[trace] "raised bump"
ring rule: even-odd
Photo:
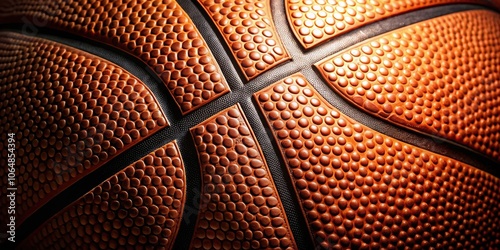
[[[102,183],[70,205],[59,212],[41,226],[24,241],[21,247],[23,249],[75,249],[87,247],[99,249],[113,249],[133,246],[146,248],[163,249],[171,249],[179,228],[184,206],[186,183],[184,166],[175,140],[158,149],[117,173]]]
[[[433,6],[448,4],[464,3],[479,4],[488,6],[492,5],[487,1],[479,0],[384,0],[386,1],[378,0],[321,0],[317,1],[295,0],[286,0],[286,11],[289,24],[299,42],[307,49],[314,47],[331,39],[337,36],[354,30],[362,26],[387,18],[412,11]]]
[[[405,143],[374,131],[342,114],[323,99],[301,74],[295,74],[258,92],[254,95],[281,151],[313,239],[318,247],[326,249],[403,248],[469,248],[480,246],[494,249],[500,241],[500,179],[466,164]]]
[[[239,105],[235,105],[220,112],[199,125],[192,128],[191,133],[198,151],[202,176],[202,190],[200,208],[190,249],[297,249],[295,242],[273,180],[257,141]]]
[[[228,1],[214,0],[198,0],[210,17],[224,38],[235,59],[246,79],[250,80],[290,58],[277,33],[271,15],[270,0],[255,0],[245,1],[232,0]]]
[[[315,65],[327,83],[345,98],[367,112],[403,127],[441,137],[458,143],[500,161],[500,61],[500,37],[495,34],[500,34],[500,14],[483,10],[475,10],[443,16],[409,26],[366,41],[321,61]]]
[[[46,26],[68,32],[111,45],[136,57],[146,65],[163,81],[182,113],[186,114],[206,104],[230,91],[217,63],[203,38],[189,17],[175,0],[155,1],[145,1],[141,4],[128,0],[93,1],[89,4],[85,1],[69,0],[56,0],[49,4],[43,1],[33,0],[0,1],[0,23],[26,23],[27,27]]]
[[[119,67],[103,59],[64,45],[11,32],[0,32],[0,82],[0,139],[7,142],[7,133],[14,133],[16,142],[16,156],[18,160],[16,164],[17,178],[16,218],[19,225],[35,210],[74,182],[102,165],[145,138],[168,125],[166,117],[149,89],[142,82]],[[7,161],[0,161],[0,176],[4,177],[1,182],[3,187],[7,187]],[[7,189],[2,188],[0,202],[0,207],[8,207]],[[7,208],[0,211],[2,224],[8,220]],[[0,143],[0,152],[7,152],[6,144]]]

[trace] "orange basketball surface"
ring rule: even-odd
[[[150,0],[13,0],[0,2],[0,249],[428,249],[497,249],[500,245],[500,18],[497,1],[443,0],[321,0],[202,0],[196,1]]]

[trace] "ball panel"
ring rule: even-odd
[[[258,143],[239,105],[235,105],[226,109],[191,129],[191,133],[197,149],[202,173],[202,188],[199,214],[190,248],[197,249],[297,249],[296,245],[271,175]]]
[[[107,249],[113,249],[136,245],[140,245],[145,248],[164,249],[170,249],[176,237],[184,208],[186,183],[185,176],[185,168],[177,145],[175,141],[163,146],[112,176],[63,210],[58,213],[41,226],[24,241],[20,248],[25,249],[80,249],[84,248]]]
[[[343,51],[324,60],[316,65],[326,82],[345,98],[365,111],[401,126],[448,139],[480,152],[500,161],[500,78],[500,37],[500,14],[484,10],[476,10],[448,15],[412,25],[367,41]]]
[[[488,1],[466,0],[428,0],[424,1],[418,0],[403,1],[405,0],[385,1],[376,0],[374,1],[347,1],[343,0],[337,1],[320,1],[318,2],[308,1],[286,0],[286,8],[288,21],[297,39],[302,45],[306,49],[312,48],[337,36],[354,30],[362,26],[390,17],[428,7],[439,5],[462,3],[481,4],[487,6],[491,5]]]
[[[401,247],[420,248],[468,248],[475,246],[495,247],[500,236],[500,202],[499,179],[487,173],[447,157],[436,154],[394,139],[381,133],[376,132],[344,115],[325,101],[323,97],[307,82],[303,75],[299,73],[276,83],[256,93],[255,97],[278,144],[292,180],[312,237],[319,248],[397,248]]]
[[[224,38],[238,65],[247,80],[253,79],[259,75],[290,58],[277,33],[272,19],[269,1],[261,1],[257,0],[249,1],[225,1],[199,0],[200,3],[211,18],[217,28]]]
[[[79,50],[61,44],[10,32],[0,32],[0,42],[3,73],[0,78],[0,114],[2,118],[0,122],[0,134],[5,135],[11,133],[15,134],[17,163],[17,183],[16,215],[19,225],[38,208],[67,187],[145,138],[168,125],[167,120],[151,92],[142,82],[119,67],[107,61]],[[8,207],[7,189],[1,189],[1,207]],[[0,176],[7,176],[7,161],[0,161]],[[8,220],[7,210],[1,209],[2,223]],[[6,145],[0,143],[0,152],[7,152]],[[2,178],[2,186],[7,186],[7,178]]]
[[[33,0],[23,0],[21,1],[8,1],[0,3],[0,22],[5,23],[20,22],[29,17],[37,24],[65,31],[111,45],[128,53],[138,58],[154,72],[164,82],[183,114],[189,113],[229,91],[229,88],[209,48],[189,17],[175,1],[171,0],[161,2],[157,1],[146,1],[141,4],[130,1],[111,1],[107,2],[95,1],[91,4],[84,1],[70,0],[71,1],[57,0],[50,4]]]
[[[293,231],[296,245],[302,249],[311,249],[316,239],[309,239],[308,229],[297,199],[291,177],[288,179],[287,167],[284,160],[280,160],[281,151],[273,141],[271,132],[264,124],[265,117],[259,116],[258,103],[252,103],[252,96],[255,92],[284,77],[299,71],[304,74],[314,87],[335,107],[364,124],[369,125],[371,129],[425,149],[457,159],[499,176],[493,161],[481,155],[438,139],[397,127],[380,119],[375,119],[345,100],[330,89],[311,65],[331,54],[369,38],[415,22],[450,13],[481,8],[473,5],[448,5],[423,9],[396,16],[356,29],[312,50],[303,50],[294,38],[286,19],[284,1],[269,1],[272,5],[272,17],[277,24],[276,29],[293,59],[275,66],[257,77],[243,84],[235,63],[230,52],[224,50],[225,44],[222,37],[216,36],[210,18],[196,1],[178,1],[192,19],[215,55],[233,90],[210,102],[198,110],[187,115],[179,113],[176,106],[160,79],[150,72],[148,67],[128,54],[121,53],[107,45],[94,42],[79,36],[57,31],[51,26],[39,28],[38,18],[30,19],[19,17],[17,25],[10,25],[4,28],[24,32],[26,25],[34,24],[36,32],[32,35],[64,43],[114,61],[122,67],[135,74],[152,89],[171,122],[171,126],[159,131],[155,135],[127,150],[127,154],[123,154],[69,187],[27,219],[18,231],[18,241],[33,231],[34,225],[39,225],[80,196],[137,159],[166,143],[175,140],[179,143],[187,167],[188,189],[184,214],[175,243],[174,249],[188,249],[194,232],[197,226],[190,216],[198,213],[201,176],[197,157],[190,157],[196,154],[196,148],[189,133],[189,128],[197,126],[214,114],[230,106],[238,104],[243,113],[242,119],[248,118],[247,127],[254,131],[259,144],[269,168],[268,173],[274,177],[277,197],[281,197],[280,203],[287,213],[289,228]],[[127,7],[132,7],[132,15],[150,15],[142,8],[144,4],[161,4],[160,1],[127,1]],[[488,213],[496,214],[497,207],[487,207]],[[141,242],[126,246],[130,248],[141,248]],[[4,247],[2,243],[3,235],[0,231],[0,248]],[[226,246],[217,243],[214,238],[212,246]],[[325,245],[334,249],[342,246],[338,245]],[[106,0],[96,3],[103,5],[109,4]],[[496,228],[486,228],[491,232],[496,233]],[[460,222],[462,227],[469,224]],[[468,172],[465,176],[475,176]],[[258,246],[254,242],[249,246]],[[458,240],[460,235],[454,235]],[[104,249],[109,246],[103,244]]]

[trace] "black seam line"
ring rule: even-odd
[[[154,139],[149,138],[146,142],[143,142],[133,147],[133,148],[142,147],[141,144],[154,145],[152,144],[157,145],[158,143],[162,143],[169,140],[167,139],[166,141],[164,138],[165,138],[164,132],[160,137],[163,138],[163,139],[159,140],[153,140],[155,141],[153,142],[147,142],[152,140]],[[112,161],[100,168],[102,169],[107,168],[105,169],[109,169],[109,168],[105,166],[106,165],[113,165],[114,161]],[[129,151],[127,152],[134,151],[145,151],[143,150],[137,150],[129,149]],[[138,159],[142,157],[143,156],[136,156],[138,157],[134,157],[134,159],[136,158]],[[135,161],[136,160],[127,160],[131,163]],[[108,178],[109,177],[104,177],[103,181]],[[128,69],[126,69],[130,72],[132,72],[132,70]],[[205,119],[195,119],[203,121]],[[105,171],[107,172],[111,172],[115,173],[112,171]],[[69,197],[75,197],[73,193],[73,195]],[[29,225],[34,225],[31,223],[29,223]],[[138,78],[142,79],[144,78],[140,77]],[[149,147],[145,147],[147,148],[151,148],[151,146]],[[152,147],[154,151],[154,149],[156,147]],[[93,186],[92,186],[89,190],[93,188]],[[178,130],[176,129],[170,129],[173,130]],[[154,137],[158,137],[159,136],[152,136]],[[180,126],[181,128],[185,126]],[[170,136],[165,136],[167,137],[172,137]],[[125,68],[127,67],[121,66]],[[232,105],[228,105],[226,106],[230,106]],[[195,121],[195,125],[197,124]],[[184,159],[186,158],[188,157],[184,157]],[[120,169],[116,170],[119,171]],[[55,200],[56,198],[52,199]],[[93,54],[98,54],[96,53],[95,53]],[[172,134],[170,133],[169,133],[167,134]],[[127,155],[129,155],[128,152]],[[129,157],[128,157],[126,158],[131,158]],[[126,165],[124,166],[129,166],[127,165]],[[99,182],[98,182],[96,183],[101,183]],[[82,181],[84,180],[83,178]],[[85,193],[84,191],[83,194]],[[76,47],[75,45],[74,47]],[[89,52],[88,50],[87,52]],[[233,99],[232,97],[231,99]],[[209,114],[208,116],[210,116]],[[175,122],[174,124],[176,124]],[[193,124],[192,122],[191,124]],[[134,153],[133,155],[135,155]],[[106,174],[105,176],[107,176]],[[78,183],[79,185],[79,182]]]
[[[244,86],[244,82],[246,82],[243,72],[238,67],[236,59],[232,56],[230,48],[225,42],[223,35],[219,31],[207,12],[204,9],[202,5],[195,0],[190,1],[178,1],[178,3],[190,17],[192,21],[204,39],[222,70],[231,89]]]
[[[300,55],[307,55],[308,53],[315,54],[314,59],[306,59],[309,61],[303,67],[299,67],[297,71],[306,72],[313,70],[315,74],[308,76],[308,81],[312,77],[320,76],[316,70],[312,65],[320,60],[347,49],[368,39],[382,35],[393,30],[401,28],[422,21],[419,19],[426,20],[436,17],[463,11],[485,9],[484,7],[473,5],[452,5],[450,6],[440,6],[413,12],[405,14],[371,24],[356,31],[342,35],[337,38],[322,45],[318,46],[318,50],[329,52],[317,54],[315,50],[304,52]],[[338,95],[333,95],[332,98],[326,98],[333,106],[342,110],[342,106],[350,103],[345,101]],[[322,94],[326,92],[330,92],[331,88],[326,85],[323,80],[319,77],[320,81],[311,82],[316,89]],[[353,110],[358,114],[352,114],[354,119],[360,122],[366,119],[366,112],[361,112],[358,108]],[[442,138],[432,137],[436,140],[439,140],[462,147],[483,157],[488,157],[458,144]],[[447,13],[442,13],[432,16],[428,16],[437,10],[443,10]],[[364,37],[361,41],[358,39],[352,39],[352,36],[357,36],[360,32]],[[410,131],[422,136],[432,136],[421,132]],[[405,137],[393,136],[394,138],[405,141]],[[370,27],[380,30],[375,32],[370,32]],[[386,123],[386,120],[376,119]],[[401,23],[396,23],[400,20],[404,21]],[[404,22],[407,20],[411,20],[411,22]],[[394,126],[401,129],[401,126]],[[389,24],[393,26],[388,28]],[[369,116],[373,120],[373,116]],[[387,131],[379,131],[385,133]],[[392,126],[392,123],[387,124]],[[397,24],[390,24],[394,22]],[[298,47],[301,45],[297,43]],[[412,19],[419,18],[416,20]]]
[[[219,111],[240,102],[244,103],[251,99],[252,94],[268,85],[296,72],[303,71],[313,85],[331,104],[361,123],[367,120],[366,115],[357,109],[350,107],[335,94],[314,74],[311,68],[315,62],[364,40],[414,23],[451,13],[484,8],[479,6],[462,4],[432,7],[403,14],[370,24],[338,37],[307,51],[303,51],[290,29],[284,15],[277,16],[275,11],[274,22],[285,46],[292,56],[292,60],[277,66],[245,84],[232,84],[228,82],[233,91],[183,117],[160,79],[154,74],[138,59],[115,48],[89,39],[78,37],[69,33],[47,29],[40,29],[37,37],[57,42],[76,48],[103,58],[122,67],[147,85],[155,95],[170,123],[170,127],[162,129],[155,134],[140,142],[83,178],[57,195],[25,221],[18,230],[18,239],[22,239],[48,219],[114,174],[151,152],[176,138],[186,167],[187,183],[200,187],[200,176],[197,157],[192,157],[193,149],[189,150],[193,145],[188,129],[207,119]],[[285,203],[283,205],[299,248],[306,249],[310,247],[311,241],[302,236],[308,234],[306,229],[297,225],[304,221],[300,212],[297,218],[289,218],[296,208]],[[272,144],[273,138],[259,141],[265,156],[280,154]],[[178,235],[185,239],[190,239],[194,228],[194,223],[187,227],[182,220]],[[227,79],[241,79],[230,64],[232,68],[220,67]],[[281,199],[286,198],[281,194],[290,190],[285,183],[276,182],[276,187]],[[415,137],[413,132],[403,131],[392,137],[403,141],[408,135]],[[377,121],[379,127],[393,131],[402,131],[400,128]],[[254,132],[268,129],[264,123],[252,122]],[[208,44],[220,65],[220,58],[229,58],[229,56],[214,52],[213,48],[214,44]],[[197,188],[187,186],[186,203],[194,196],[192,190]],[[487,159],[485,165],[490,167],[477,167],[490,173],[495,172]],[[273,1],[271,8],[276,10],[283,7],[282,1]],[[442,154],[449,157],[462,150],[454,148],[451,152]],[[425,149],[428,141],[423,139],[424,143],[412,144]],[[208,43],[206,29],[198,29]],[[174,246],[185,245],[181,241],[177,239]],[[244,110],[248,117],[249,106],[245,105]],[[19,27],[12,26],[13,30],[19,32]],[[370,125],[374,122],[371,116]],[[257,110],[254,105],[253,110]]]
[[[333,92],[331,88],[325,84],[312,65],[320,60],[366,40],[403,27],[440,16],[471,10],[488,9],[483,6],[467,4],[446,5],[436,6],[405,13],[372,23],[334,38],[308,50],[303,49],[290,27],[285,12],[284,1],[275,1],[272,6],[274,15],[274,22],[278,28],[278,33],[295,62],[301,61],[301,66],[297,65],[294,69],[303,73],[316,90],[331,104],[345,114],[349,114],[350,117],[374,130],[429,151],[452,158],[459,158],[459,160],[496,176],[500,176],[500,171],[494,168],[495,164],[492,160],[472,150],[448,141],[433,137],[429,138],[420,132],[410,131],[369,115],[347,102],[341,97]],[[309,235],[308,230],[304,227],[292,227],[299,249],[309,249],[311,245],[297,240],[300,236]],[[291,225],[296,220],[305,220],[305,218],[290,218],[289,210],[296,209],[283,204]],[[437,148],[429,149],[429,145],[439,144]],[[277,183],[278,191],[286,190]],[[282,70],[278,67],[268,74]],[[265,145],[261,143],[262,149],[273,145]],[[459,153],[465,151],[465,154]],[[297,213],[302,217],[301,213]]]

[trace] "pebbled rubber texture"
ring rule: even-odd
[[[190,18],[174,0],[158,1],[145,1],[141,3],[131,0],[120,1],[116,0],[88,2],[75,0],[56,0],[49,4],[35,0],[14,0],[0,2],[0,23],[18,23],[25,22],[27,17],[32,18],[34,23],[83,36],[110,45],[126,52],[138,58],[161,78],[184,115],[226,93],[230,90],[212,54]]]
[[[296,74],[259,91],[254,95],[281,150],[282,156],[287,166],[311,234],[318,247],[331,249],[352,248],[439,248],[469,248],[476,246],[495,249],[500,243],[500,180],[492,175],[452,159],[410,145],[374,131],[342,114],[323,99],[301,74]]]
[[[297,249],[295,242],[272,178],[260,148],[239,105],[235,105],[224,110],[197,126],[192,128],[191,132],[198,152],[202,176],[202,189],[199,213],[190,249]]]
[[[224,38],[247,81],[256,77],[267,70],[272,68],[280,63],[290,59],[288,53],[277,34],[271,15],[270,0],[252,0],[248,1],[234,0],[227,1],[215,0],[198,0],[210,17]]]
[[[367,112],[394,123],[408,128],[448,139],[480,152],[500,161],[500,38],[500,14],[485,10],[477,10],[448,15],[412,25],[364,42],[330,57],[316,64],[326,82],[344,97]]]
[[[182,115],[161,80],[150,69],[147,65],[128,54],[111,46],[84,38],[82,34],[63,32],[46,23],[41,18],[19,17],[20,23],[3,25],[1,29],[28,34],[71,46],[114,62],[145,83],[154,95],[169,121],[170,125],[161,129],[153,135],[133,146],[67,187],[46,203],[40,207],[21,224],[16,214],[16,243],[11,242],[5,225],[0,220],[0,249],[22,249],[19,244],[31,235],[35,230],[99,185],[146,155],[172,141],[176,141],[186,168],[186,182],[185,203],[177,235],[168,236],[169,240],[175,240],[169,249],[190,249],[193,238],[198,229],[196,224],[199,211],[219,212],[200,206],[203,178],[197,152],[197,148],[190,133],[190,128],[197,127],[221,111],[238,104],[247,127],[254,132],[252,137],[262,152],[261,158],[266,164],[275,187],[285,213],[279,216],[287,219],[289,227],[292,231],[295,244],[298,249],[320,249],[312,242],[322,241],[320,237],[311,238],[307,220],[302,214],[301,203],[295,191],[294,179],[290,178],[286,161],[282,156],[277,141],[272,135],[272,130],[266,126],[265,118],[259,110],[259,103],[252,98],[255,93],[284,78],[300,71],[317,91],[333,106],[359,123],[369,126],[371,131],[377,131],[397,140],[449,157],[499,177],[500,173],[498,163],[486,156],[455,144],[448,140],[442,140],[398,126],[369,114],[347,101],[327,85],[313,64],[329,56],[370,38],[419,22],[453,13],[476,9],[486,9],[480,5],[468,4],[452,4],[421,9],[388,18],[356,29],[310,50],[303,49],[295,38],[286,18],[285,1],[269,1],[276,30],[293,59],[278,65],[247,82],[238,67],[229,48],[198,1],[179,1],[178,3],[192,20],[210,48],[232,90],[202,107],[186,115]],[[415,248],[424,245],[428,233],[437,236],[443,246],[451,245],[451,249],[489,248],[481,243],[486,241],[493,242],[490,246],[498,243],[496,232],[500,231],[496,220],[499,207],[497,203],[493,203],[488,199],[497,200],[498,182],[488,182],[492,177],[478,178],[480,172],[460,170],[464,177],[456,178],[465,181],[458,181],[441,173],[450,184],[435,178],[431,180],[433,187],[442,186],[442,190],[430,194],[432,207],[426,210],[422,205],[422,211],[418,216],[420,225],[400,226],[400,231],[393,231],[403,243],[408,239],[408,245],[400,248]],[[372,237],[369,245],[388,246],[386,232],[380,228],[379,222],[392,229],[391,220],[386,219],[392,216],[379,199],[377,205],[382,208],[377,211],[376,223],[366,214],[368,222],[363,225]],[[410,210],[420,208],[422,202],[418,203],[417,196],[419,181],[431,175],[417,174],[410,169],[407,173],[412,176],[407,186],[400,185],[408,194],[403,199],[416,200]],[[127,9],[138,11],[137,17],[150,15],[142,9],[149,4],[168,3],[170,0],[115,0],[127,5],[121,13],[128,16]],[[91,242],[100,241],[102,237],[107,237],[109,243],[94,244],[94,248],[111,249],[122,235],[121,228],[111,234],[94,231],[93,225]],[[208,237],[204,238],[205,246],[219,246],[231,248],[244,245],[236,243],[221,243],[214,229],[207,227]],[[457,220],[448,220],[443,211],[450,211],[441,197],[449,191],[462,196],[446,196],[445,200],[464,209],[456,213]],[[110,0],[76,0],[82,4],[74,3],[67,8],[75,8],[82,6],[92,12],[87,6],[104,6],[109,4]],[[142,244],[138,240],[128,242],[130,237],[134,236],[129,229],[126,245],[117,247],[139,249],[149,242]],[[39,11],[49,10],[58,0],[35,2]],[[371,188],[373,195],[386,194],[382,179],[372,185],[382,189]],[[27,167],[21,160],[15,164],[15,182],[24,177],[19,174],[19,170]],[[265,248],[260,243],[269,243],[261,238],[256,245],[252,238],[244,246]],[[76,216],[69,223],[57,224],[56,229],[62,231],[71,226],[74,220],[79,222]],[[487,226],[474,219],[483,215],[488,217]],[[86,237],[90,225],[86,224],[83,231],[78,237]],[[15,150],[27,150],[28,145],[24,146],[17,143]],[[378,178],[376,171],[362,178]],[[339,213],[349,227],[347,213]],[[232,231],[222,231],[226,227],[222,226],[218,229],[231,237]],[[467,241],[474,243],[466,247],[457,243]],[[451,228],[440,235],[440,226]],[[433,223],[439,230],[429,228],[427,224]],[[2,151],[0,161],[9,157]],[[387,164],[387,169],[396,165],[387,163],[384,167],[384,175]],[[410,165],[415,161],[410,156],[407,161]],[[440,215],[446,219],[434,223]],[[15,56],[7,56],[4,60],[13,60]],[[6,206],[0,205],[0,210],[8,210]],[[0,143],[6,144],[4,138],[0,137]],[[49,16],[56,13],[44,11]],[[111,209],[101,213],[106,216]],[[211,222],[218,222],[213,215]],[[412,184],[415,179],[414,174],[418,177],[416,183]],[[324,199],[325,205],[332,200]],[[121,225],[126,235],[126,226]],[[349,231],[354,238],[354,229]],[[398,220],[394,219],[394,224],[399,225]],[[479,58],[482,52],[475,52]],[[307,139],[299,138],[305,144]],[[77,248],[85,249],[87,244]],[[240,220],[242,225],[246,225],[244,220]],[[235,237],[233,241],[242,242]],[[354,244],[360,243],[353,238]],[[43,4],[51,7],[42,8]],[[22,198],[17,193],[16,199]],[[274,239],[270,244],[277,244]],[[158,243],[153,248],[160,248]],[[4,71],[0,66],[0,74]],[[355,211],[363,211],[362,207]],[[149,233],[147,228],[144,235]],[[305,119],[310,118],[302,114]],[[8,175],[5,171],[1,175]],[[394,177],[401,179],[401,175]],[[213,202],[218,204],[221,200]]]
[[[35,210],[68,186],[161,128],[168,126],[166,118],[149,89],[141,82],[124,70],[105,60],[67,46],[45,40],[8,32],[0,32],[0,121],[0,150],[3,160],[7,158],[6,136],[8,132],[15,134],[18,178],[17,188],[16,213],[19,224]],[[2,189],[0,201],[1,207],[8,207],[7,189]],[[7,176],[7,161],[0,161],[0,176]],[[8,220],[7,209],[2,209],[0,213],[2,224]],[[7,178],[2,178],[2,186],[7,187]]]
[[[306,49],[314,47],[337,36],[354,30],[362,26],[393,16],[420,9],[438,5],[462,3],[480,4],[488,6],[492,5],[488,1],[478,0],[371,0],[321,0],[317,1],[303,0],[286,0],[286,8],[288,21],[297,39],[302,45]]]
[[[175,140],[160,148],[119,172],[105,181],[75,202],[54,216],[27,238],[21,247],[23,249],[108,249],[127,248],[136,244],[146,249],[171,249],[177,234],[185,201],[185,192],[186,186],[184,166]]]

